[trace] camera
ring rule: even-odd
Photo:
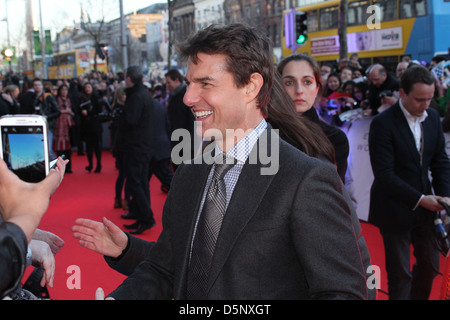
[[[384,90],[386,91],[382,91],[379,95],[379,96],[381,99],[385,97],[391,97],[393,96],[393,92],[389,90]]]

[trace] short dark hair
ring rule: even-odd
[[[201,53],[209,55],[220,54],[227,56],[227,71],[233,74],[234,80],[237,87],[241,88],[249,83],[253,73],[259,73],[262,77],[264,82],[257,97],[258,105],[262,110],[264,115],[268,113],[266,107],[270,100],[271,89],[273,84],[274,70],[274,59],[271,45],[269,39],[261,32],[255,28],[244,24],[231,24],[226,26],[212,25],[198,32],[183,43],[179,45],[179,50],[181,57],[191,60],[194,64],[198,63],[198,54]]]
[[[424,83],[428,85],[435,84],[435,78],[428,69],[423,66],[419,65],[415,65],[408,68],[403,74],[400,81],[400,88],[403,89],[406,94],[409,94],[414,84],[419,83]]]
[[[43,82],[41,78],[34,78],[31,83],[33,86],[34,84],[34,83],[39,81],[40,82],[43,84]]]
[[[169,77],[173,81],[177,79],[181,82],[180,83],[184,81],[184,77],[181,74],[177,69],[170,69],[165,75],[165,77]]]
[[[132,83],[135,84],[142,83],[143,81],[143,74],[142,69],[138,66],[131,66],[127,68],[126,73],[126,77],[129,77]]]

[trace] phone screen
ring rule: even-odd
[[[1,134],[3,149],[3,158],[7,165],[18,177],[27,182],[38,182],[46,178],[44,138],[44,127],[39,125],[30,126],[26,125],[17,126],[11,125],[1,126],[2,130]]]

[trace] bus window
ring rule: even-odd
[[[338,27],[338,8],[339,7],[336,6],[332,7],[324,8],[320,9],[320,30],[324,30],[333,29]]]
[[[368,18],[367,9],[369,5],[369,1],[367,0],[365,1],[358,1],[349,3],[348,12],[348,26],[365,25]]]
[[[67,56],[68,64],[75,64],[75,55],[73,54],[71,54]]]
[[[397,19],[397,2],[395,1],[389,0],[391,1],[385,0],[373,0],[373,5],[379,6],[381,15],[379,18],[381,19],[378,21],[382,22],[387,21],[391,21]]]
[[[312,10],[307,12],[308,16],[307,21],[308,32],[317,32],[319,29],[318,15],[318,11],[316,10]]]
[[[400,0],[400,19],[410,18],[419,16],[423,16],[427,14],[426,6],[427,6],[426,0]]]

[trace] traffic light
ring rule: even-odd
[[[8,61],[11,61],[14,55],[14,53],[13,49],[9,48],[7,48],[3,50],[2,49],[1,54],[2,54],[4,59]]]
[[[307,30],[307,13],[301,12],[297,12],[295,16],[295,29],[296,33],[295,34],[295,40],[298,45],[302,45],[305,44],[308,39]]]

